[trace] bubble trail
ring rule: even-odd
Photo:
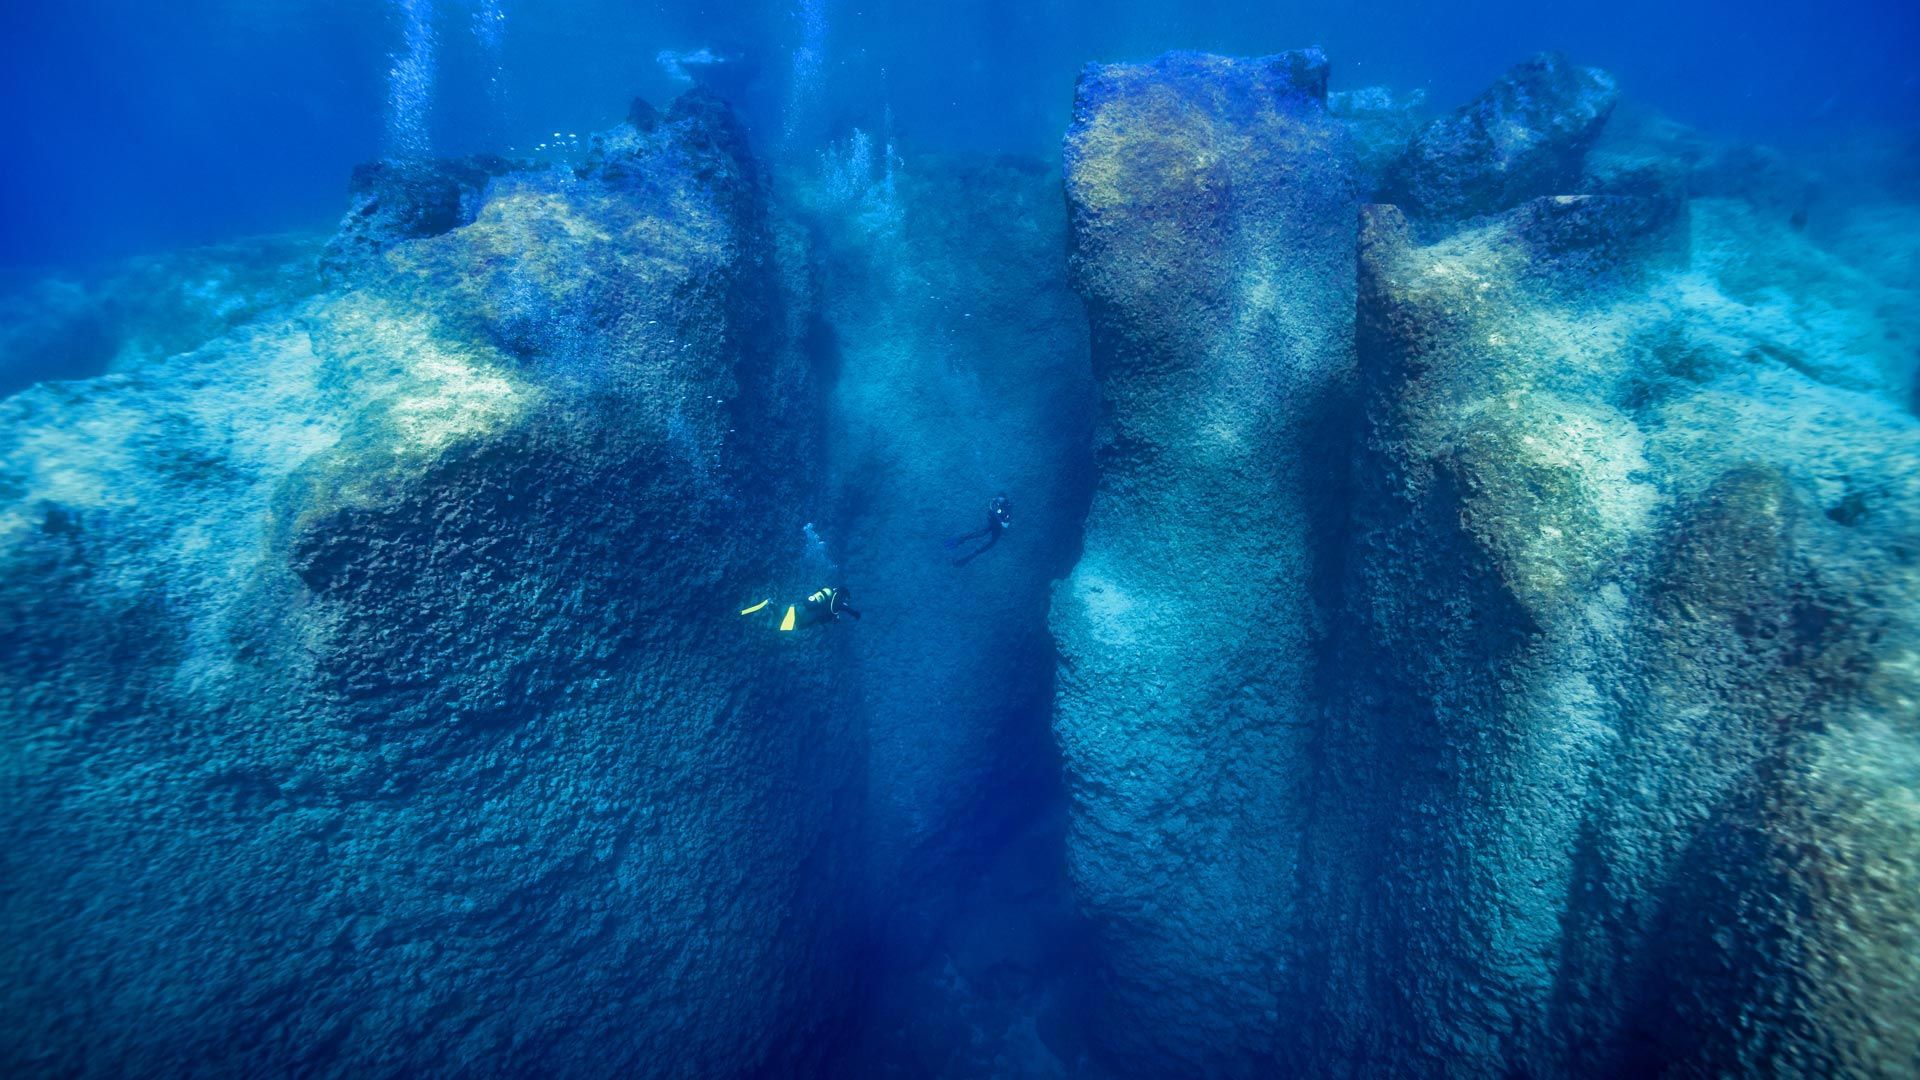
[[[433,27],[433,9],[430,0],[393,0],[394,8],[401,18],[404,37],[404,52],[395,56],[389,75],[387,139],[389,155],[398,158],[423,158],[431,155],[429,123],[436,69],[436,38]]]

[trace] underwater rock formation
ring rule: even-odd
[[[1419,90],[1397,95],[1389,88],[1374,86],[1351,91],[1328,92],[1327,110],[1347,127],[1354,151],[1360,191],[1376,192],[1399,164],[1414,136],[1426,124],[1425,91]]]
[[[1065,151],[1074,280],[1087,302],[1104,407],[1096,489],[1081,560],[1056,592],[1052,619],[1061,662],[1056,725],[1073,804],[1069,865],[1107,962],[1107,1008],[1100,1024],[1109,1054],[1139,1075],[1257,1075],[1272,1067],[1281,1015],[1292,1012],[1301,931],[1298,860],[1310,803],[1322,611],[1315,592],[1327,527],[1336,522],[1346,448],[1340,435],[1352,394],[1354,182],[1344,129],[1324,111],[1327,61],[1314,51],[1244,61],[1174,53],[1146,66],[1091,66],[1082,75]]]
[[[114,371],[0,401],[0,918],[0,1063],[17,1075],[458,1073],[723,1076],[1904,1075],[1920,1057],[1920,419],[1912,205],[1845,201],[1781,158],[1650,122],[1609,137],[1610,79],[1550,57],[1523,65],[1473,106],[1419,129],[1412,100],[1358,92],[1327,108],[1325,59],[1309,51],[1245,61],[1185,54],[1084,72],[1062,176],[1019,160],[912,158],[856,132],[780,205],[728,109],[703,92],[599,134],[572,168],[416,161],[364,170],[320,281],[308,248],[149,265],[57,312],[55,338],[172,275],[128,327],[179,315],[165,335],[101,334]],[[866,618],[827,632],[779,635],[740,608],[844,582]],[[989,550],[946,549],[1005,491],[1015,527]],[[1361,205],[1385,176],[1406,205]]]
[[[1516,66],[1474,101],[1416,132],[1388,184],[1389,197],[1412,214],[1453,219],[1500,211],[1537,196],[1569,193],[1576,190],[1584,156],[1601,130],[1617,101],[1614,78],[1599,69],[1576,67],[1559,54],[1543,54]]]
[[[0,1055],[13,1073],[249,1072],[732,1075],[809,1069],[851,998],[844,962],[859,823],[860,734],[834,710],[820,641],[773,635],[733,615],[742,602],[797,589],[819,398],[791,333],[788,283],[760,180],[723,108],[690,96],[650,134],[621,129],[593,173],[498,175],[466,225],[388,246],[337,291],[140,372],[33,389],[0,404],[0,722],[10,793],[0,818],[8,944]]]
[[[1358,344],[1367,393],[1350,604],[1364,642],[1345,666],[1368,673],[1328,733],[1333,757],[1366,756],[1364,810],[1356,786],[1326,804],[1355,831],[1370,828],[1371,858],[1316,910],[1354,912],[1328,929],[1341,952],[1386,939],[1402,954],[1376,966],[1366,1009],[1400,1017],[1341,1052],[1404,1071],[1897,1073],[1919,1048],[1904,1021],[1920,971],[1911,948],[1920,920],[1911,904],[1920,816],[1896,786],[1920,773],[1920,748],[1895,733],[1913,716],[1919,427],[1871,388],[1871,372],[1822,371],[1771,352],[1761,335],[1777,315],[1726,301],[1700,271],[1720,223],[1710,215],[1688,271],[1631,252],[1653,220],[1622,199],[1564,198],[1532,202],[1486,225],[1420,248],[1394,208],[1370,208],[1362,235]],[[1597,225],[1541,242],[1543,222],[1591,213]]]
[[[131,371],[167,356],[192,349],[276,308],[302,300],[321,289],[314,262],[326,236],[295,233],[134,257],[88,272],[15,284],[0,282],[0,393],[10,395],[36,382],[87,378],[113,371]]]
[[[1074,273],[1089,308],[1106,424],[1084,557],[1054,598],[1062,671],[1056,724],[1073,799],[1068,853],[1108,987],[1090,1034],[1104,1062],[1120,1075],[1899,1074],[1915,1060],[1920,938],[1915,658],[1920,649],[1920,423],[1904,408],[1912,376],[1898,295],[1815,247],[1764,201],[1689,198],[1687,164],[1653,155],[1581,160],[1612,93],[1607,79],[1551,63],[1435,129],[1460,135],[1453,164],[1428,174],[1415,223],[1396,206],[1367,206],[1353,234],[1344,149],[1321,132],[1312,63],[1173,57],[1149,67],[1089,70],[1066,143]],[[1495,186],[1460,134],[1539,78],[1567,92],[1534,100],[1537,159]],[[1358,250],[1357,302],[1342,271]]]
[[[350,185],[351,206],[323,253],[320,264],[322,276],[331,284],[339,284],[390,247],[405,240],[436,236],[472,222],[489,181],[514,169],[515,164],[499,157],[485,155],[459,160],[380,160],[355,167]]]

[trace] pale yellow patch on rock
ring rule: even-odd
[[[457,439],[505,427],[524,415],[539,392],[513,372],[507,362],[489,347],[454,343],[438,333],[433,316],[362,295],[347,299],[328,309],[333,331],[352,348],[349,361],[363,370],[377,365],[387,367],[392,379],[369,380],[363,388],[381,396],[372,404],[396,435],[395,452],[435,453]]]

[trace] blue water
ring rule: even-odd
[[[1910,130],[1920,109],[1920,81],[1911,59],[1920,13],[1898,0],[1849,0],[1841,5],[1631,2],[1593,8],[1517,3],[1431,5],[1174,4],[1135,0],[1113,3],[820,4],[824,44],[813,106],[822,116],[871,125],[890,107],[903,134],[926,146],[1042,153],[1057,143],[1079,66],[1190,47],[1246,56],[1315,44],[1330,52],[1336,86],[1425,87],[1435,103],[1464,101],[1509,62],[1549,46],[1614,72],[1631,93],[1687,122],[1727,133],[1794,142],[1866,124]],[[0,181],[11,212],[0,226],[0,266],[43,266],[327,222],[338,210],[345,171],[384,150],[390,67],[405,52],[403,6],[384,2],[142,5],[92,0],[68,5],[15,5],[1,16]],[[663,50],[736,49],[757,66],[758,97],[778,103],[806,32],[805,4],[576,3],[521,6],[475,2],[426,5],[438,49],[427,127],[437,153],[533,146],[554,131],[594,130],[619,117],[619,100],[674,90],[655,57]],[[504,30],[475,30],[489,13]]]
[[[1920,1051],[1920,5],[1906,2],[1317,3],[470,0],[80,0],[0,9],[0,1069],[7,1076],[1265,1077],[1915,1075]]]

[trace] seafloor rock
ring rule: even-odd
[[[42,381],[88,378],[112,371],[131,371],[175,353],[188,351],[278,307],[304,299],[321,289],[314,260],[326,238],[322,235],[290,234],[258,237],[175,252],[140,255],[85,272],[0,285],[0,397]]]
[[[349,187],[351,206],[322,255],[320,265],[323,278],[330,284],[339,284],[399,242],[442,234],[472,221],[490,180],[513,170],[516,164],[489,154],[462,159],[432,160],[381,160],[356,166]]]
[[[818,402],[783,309],[786,290],[758,180],[724,114],[697,100],[677,108],[647,137],[627,138],[620,180],[502,175],[467,224],[391,247],[344,293],[325,294],[190,353],[122,376],[34,389],[0,404],[0,721],[9,793],[0,814],[8,929],[0,1056],[12,1074],[475,1072],[695,1076],[805,1071],[848,1001],[843,930],[858,834],[859,731],[835,710],[824,644],[739,620],[741,602],[797,589]]]
[[[920,1076],[1044,1075],[1051,1052],[1034,1033],[1034,1012],[1058,1011],[1063,957],[1077,944],[1060,851],[1063,793],[1050,727],[1055,662],[1046,624],[1051,581],[1070,569],[1091,490],[1091,432],[1095,402],[1084,310],[1065,278],[1066,215],[1055,170],[1020,160],[922,156],[901,162],[894,150],[856,137],[803,188],[814,229],[821,363],[831,372],[828,449],[837,504],[822,523],[864,617],[844,638],[846,708],[867,731],[868,853],[876,982],[868,1044],[842,1071],[865,1074],[885,1060]],[[1014,525],[996,544],[980,533],[997,492],[1012,502]]]
[[[1609,160],[1628,159],[1680,173],[1688,196],[1699,198],[1737,198],[1747,201],[1764,214],[1777,215],[1780,221],[1804,223],[1821,187],[1815,172],[1775,149],[1745,141],[1715,138],[1641,106],[1620,110],[1603,131],[1588,169],[1606,172]]]
[[[1460,218],[1500,211],[1537,196],[1578,192],[1583,159],[1612,112],[1618,94],[1612,77],[1600,69],[1576,67],[1559,54],[1542,54],[1514,67],[1479,98],[1416,132],[1388,182],[1389,197],[1411,213],[1425,217]]]
[[[1420,248],[1396,209],[1371,207],[1362,232],[1358,345],[1367,391],[1349,598],[1350,707],[1331,712],[1325,744],[1331,780],[1315,820],[1316,939],[1329,944],[1328,1008],[1344,1035],[1319,1063],[1363,1061],[1383,1073],[1899,1073],[1920,1050],[1913,1029],[1919,814],[1905,793],[1920,769],[1911,723],[1920,600],[1920,424],[1898,410],[1865,357],[1803,361],[1767,342],[1792,311],[1728,299],[1710,274],[1726,223],[1694,214],[1690,269],[1617,250],[1614,230],[1539,230],[1586,200],[1535,201],[1480,227]],[[1783,225],[1765,241],[1793,250],[1802,243]]]
[[[1328,111],[1344,123],[1352,137],[1360,189],[1364,193],[1373,193],[1384,183],[1405,153],[1410,142],[1427,121],[1426,92],[1420,89],[1398,94],[1386,87],[1372,86],[1349,91],[1330,91],[1327,98]]]
[[[1141,1075],[1266,1075],[1295,1006],[1301,953],[1298,866],[1315,768],[1311,746],[1322,613],[1314,591],[1327,528],[1336,524],[1350,391],[1355,199],[1345,130],[1323,108],[1328,66],[1317,51],[1245,61],[1176,53],[1144,66],[1092,66],[1083,73],[1065,149],[1073,276],[1090,309],[1095,368],[1106,407],[1083,557],[1056,593],[1052,618],[1061,660],[1056,726],[1074,806],[1068,856],[1079,895],[1095,926],[1107,973],[1107,1003],[1097,1033],[1108,1057]]]

